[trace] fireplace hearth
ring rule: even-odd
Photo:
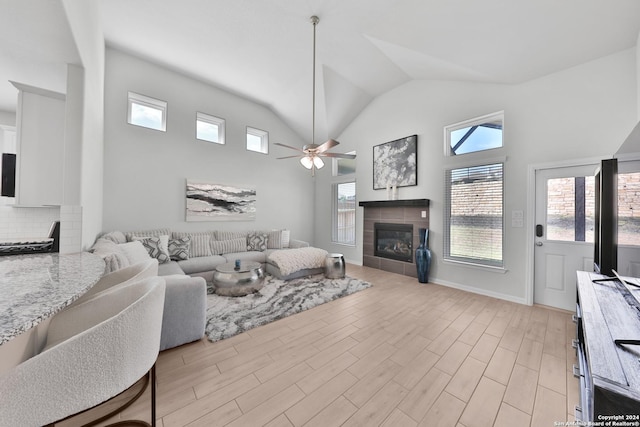
[[[374,256],[412,263],[413,261],[413,224],[384,223],[374,223]]]

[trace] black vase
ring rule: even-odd
[[[431,261],[431,252],[428,246],[428,234],[429,230],[424,228],[419,228],[419,238],[420,242],[418,247],[415,252],[415,259],[417,271],[418,281],[421,283],[428,283],[428,279]]]

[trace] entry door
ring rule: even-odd
[[[536,196],[534,268],[534,303],[574,311],[576,302],[576,270],[593,271],[594,172],[598,165],[548,169],[536,170]]]

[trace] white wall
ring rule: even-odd
[[[399,188],[399,199],[430,198],[430,246],[434,254],[430,279],[435,282],[459,287],[520,302],[525,302],[527,247],[527,234],[533,230],[511,227],[511,211],[525,210],[525,225],[527,220],[527,165],[594,157],[610,157],[632,129],[637,119],[635,48],[520,85],[502,85],[439,81],[412,81],[377,98],[352,122],[339,138],[342,148],[357,148],[357,196],[359,201],[382,200],[386,198],[386,191],[372,189],[372,146],[413,134],[418,134],[418,186]],[[506,275],[443,263],[444,165],[461,159],[443,157],[443,130],[444,126],[501,110],[505,111],[504,134],[505,148],[486,153],[488,157],[506,156],[505,173],[505,235],[504,246]],[[357,247],[351,249],[331,244],[331,178],[329,173],[320,173],[316,193],[316,244],[328,250],[344,253],[346,258],[362,262],[362,208],[359,208]]]
[[[104,211],[104,230],[129,230],[145,228],[169,227],[175,230],[250,229],[288,228],[292,230],[292,237],[311,241],[313,237],[313,178],[295,159],[276,160],[276,157],[294,154],[289,150],[272,145],[276,142],[302,147],[303,141],[267,108],[212,86],[119,51],[108,48],[106,59]],[[185,222],[185,183],[188,178],[226,184],[255,185],[257,192],[257,213],[255,221],[228,222]],[[127,91],[132,91],[168,102],[167,131],[161,132],[127,124]],[[226,119],[226,145],[220,145],[195,140],[195,118],[197,110]],[[246,125],[269,131],[270,150],[268,155],[246,151]]]
[[[67,154],[67,161],[71,162],[70,180],[65,183],[65,202],[72,207],[73,215],[82,214],[82,249],[88,249],[102,229],[103,211],[103,144],[104,122],[104,87],[105,46],[98,10],[99,6],[97,0],[63,0],[63,4],[82,63],[81,66],[69,66],[67,100],[73,95],[73,114],[67,118],[66,129],[73,131],[73,138],[69,139],[70,146],[66,148]],[[79,207],[76,202],[79,198],[82,207],[78,213]],[[65,230],[64,225],[62,231],[76,232],[73,230]],[[79,185],[75,180],[77,176],[80,181]]]
[[[3,125],[15,127],[16,125],[16,117],[15,112],[10,112],[0,111],[0,125]],[[16,98],[17,100],[17,96],[16,94]]]

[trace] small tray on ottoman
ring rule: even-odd
[[[264,279],[264,273],[260,263],[256,262],[241,262],[239,268],[235,268],[235,263],[226,263],[217,266],[213,276],[213,283],[216,294],[226,296],[243,296],[257,291],[262,288]]]

